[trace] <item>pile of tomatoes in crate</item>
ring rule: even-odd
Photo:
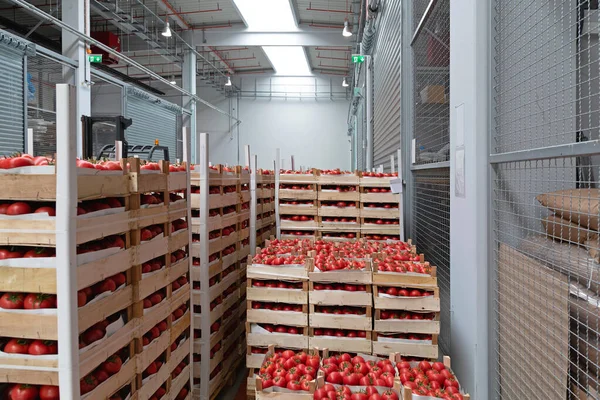
[[[431,363],[425,360],[418,363],[412,363],[405,361],[399,362],[396,366],[399,373],[400,380],[403,386],[412,390],[413,394],[421,396],[429,396],[439,398],[446,400],[463,400],[463,396],[460,392],[459,384],[453,373],[441,362]]]
[[[279,189],[294,190],[313,190],[313,186],[309,184],[281,184]]]
[[[365,388],[355,388],[354,390],[347,386],[335,386],[331,384],[326,384],[321,388],[317,389],[313,397],[316,400],[323,400],[327,399],[340,400],[399,400],[399,396],[391,389],[384,390],[381,394],[375,386],[369,386]]]
[[[297,353],[291,350],[287,350],[271,354],[267,354],[259,371],[258,376],[262,383],[263,390],[273,387],[286,388],[292,391],[309,391],[310,387],[309,383],[315,380],[320,363],[320,357],[318,354],[310,355],[303,351]]]
[[[293,256],[273,255],[266,255],[261,252],[254,257],[252,261],[255,264],[272,265],[276,266],[283,265],[303,265],[306,258],[306,256],[302,255]]]
[[[366,261],[350,260],[346,259],[337,257],[330,255],[318,254],[315,258],[315,267],[322,271],[347,270],[364,270],[366,267]]]

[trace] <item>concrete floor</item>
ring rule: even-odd
[[[243,362],[236,372],[236,377],[232,385],[224,387],[221,392],[217,397],[216,400],[246,400],[247,396],[246,391],[246,380],[248,375],[248,371],[245,366]]]

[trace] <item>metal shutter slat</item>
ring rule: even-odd
[[[390,156],[395,154],[400,147],[401,111],[400,105],[401,93],[401,16],[402,1],[389,1],[384,2],[377,28],[378,36],[373,58],[374,66],[374,100],[373,162],[374,168],[382,164],[388,171],[390,168]]]
[[[156,104],[149,100],[137,97],[138,96],[128,95],[126,111],[127,117],[132,119],[132,124],[126,131],[127,142],[131,145],[153,145],[155,140],[159,140],[159,144],[169,148],[169,155],[172,162],[176,161],[177,155],[177,139],[176,135],[177,123],[177,113],[160,105]],[[152,158],[162,159],[162,153],[156,153]]]
[[[1,96],[0,97],[0,154],[7,155],[11,153],[20,152],[24,151],[24,122],[25,118],[24,99],[24,65],[23,54],[10,47],[5,47],[0,43],[0,89]]]

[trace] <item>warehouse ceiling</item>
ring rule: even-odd
[[[209,1],[205,0],[90,0],[91,18],[91,33],[109,31],[119,36],[122,53],[166,78],[173,78],[180,84],[183,50],[188,46],[182,41],[191,42],[190,38],[194,36],[197,50],[205,59],[198,57],[198,75],[203,76],[212,76],[274,73],[274,66],[261,46],[254,45],[222,46],[206,46],[201,39],[214,33],[222,34],[229,32],[235,34],[247,28],[247,24],[234,0]],[[341,34],[346,19],[354,32],[358,31],[359,10],[364,1],[356,0],[289,0],[296,26],[305,31],[330,34],[334,32]],[[57,28],[30,15],[6,0],[0,0],[0,27],[15,31],[15,25],[20,26],[20,35],[27,31],[30,40],[45,39],[45,43],[39,44],[47,46],[49,41],[60,42],[60,32]],[[313,73],[346,76],[350,70],[349,58],[356,36],[347,41],[348,46],[303,46],[309,66]],[[144,72],[122,63],[115,63],[109,67],[140,81],[151,81]],[[57,0],[29,0],[33,4],[60,19],[61,2]],[[175,34],[168,40],[160,34],[167,19]],[[268,3],[275,0],[255,1],[263,6],[265,13],[269,13]]]

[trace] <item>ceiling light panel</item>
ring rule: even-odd
[[[262,47],[274,68],[277,75],[288,76],[304,76],[311,75],[311,71],[302,46],[264,46]]]
[[[253,31],[280,31],[282,32],[298,30],[290,4],[289,0],[233,0],[242,16],[248,26],[248,30]]]

